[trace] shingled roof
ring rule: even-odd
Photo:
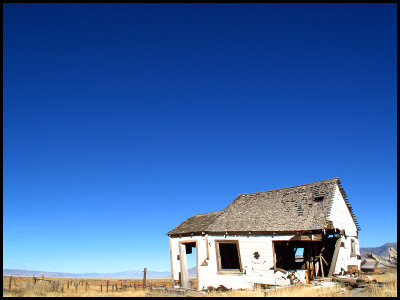
[[[360,229],[351,207],[341,186],[339,178],[333,178],[317,182],[279,189],[255,193],[243,194],[239,195],[234,201],[223,210],[209,213],[195,215],[183,222],[172,230],[166,234],[170,235],[205,232],[243,232],[256,231],[260,232],[317,230],[326,228],[328,222],[327,218],[329,214],[334,194],[335,187],[338,186],[344,198],[358,230]]]

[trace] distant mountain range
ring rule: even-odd
[[[37,271],[26,270],[14,269],[3,269],[3,276],[6,275],[32,276],[40,277],[42,273],[46,277],[57,277],[80,278],[143,278],[143,271],[134,270],[130,271],[121,272],[113,273],[69,273],[59,272]],[[164,272],[147,270],[147,278],[170,278],[170,272],[166,271]]]
[[[397,242],[394,242],[390,243],[385,243],[384,245],[377,247],[360,247],[361,258],[362,260],[366,258],[365,257],[364,254],[368,252],[383,257],[389,257],[389,253],[388,251],[389,247],[391,247],[395,249],[397,252]]]

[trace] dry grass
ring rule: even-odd
[[[318,287],[311,285],[304,285],[284,287],[274,289],[260,290],[237,290],[222,292],[213,291],[205,295],[207,297],[301,297],[343,297],[360,296],[355,292],[362,290],[362,296],[377,297],[397,297],[397,271],[384,274],[377,274],[367,275],[379,282],[383,282],[385,284],[379,284],[375,283],[371,284],[364,289],[348,289],[341,285]],[[34,286],[28,284],[31,278],[15,277],[15,281],[11,290],[8,289],[9,278],[3,276],[3,297],[41,297],[45,296],[56,297],[144,297],[149,291],[148,287],[144,290],[141,288],[135,290],[131,289],[123,291],[112,291],[110,287],[107,294],[103,285],[103,291],[101,294],[99,283],[104,283],[104,280],[89,280],[90,284],[86,292],[84,285],[80,285],[75,292],[75,287],[65,288],[65,283],[68,279],[59,278],[51,280],[60,282],[64,287],[63,292],[51,291],[48,286],[37,284]],[[153,279],[148,282],[163,284],[167,284],[170,288],[171,280],[159,280]],[[122,282],[119,280],[109,281],[112,282]],[[136,281],[140,284],[140,279]]]
[[[397,272],[387,272],[389,273],[373,275],[371,276],[379,282],[385,282],[382,287],[377,284],[371,284],[371,285],[367,287],[368,293],[369,292],[371,297],[397,297]]]
[[[45,278],[50,281],[45,282],[39,281],[34,285],[31,277],[12,277],[12,285],[10,290],[9,287],[9,276],[3,276],[3,297],[143,297],[149,292],[149,288],[143,289],[141,286],[135,289],[132,287],[122,291],[114,289],[114,292],[111,284],[118,284],[119,288],[122,282],[125,284],[131,283],[142,284],[142,280],[109,280],[109,285],[108,294],[106,291],[106,279],[87,279],[89,284],[86,290],[85,279],[75,288],[75,284],[69,284],[69,288],[67,288],[67,282],[78,282],[82,279],[62,278]],[[171,280],[165,279],[150,279],[146,282],[154,285],[165,285],[169,288],[171,285]],[[100,284],[102,284],[102,292],[100,292]]]
[[[39,289],[27,289],[5,290],[3,288],[3,297],[144,297],[147,292],[148,294],[148,289],[142,290],[127,291],[110,293],[102,293],[94,291],[82,292],[77,293],[70,291],[60,293],[58,292],[54,292],[42,291]]]

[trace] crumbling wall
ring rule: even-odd
[[[361,264],[361,259],[358,239],[354,237],[346,237],[342,236],[341,241],[343,243],[343,247],[340,247],[340,248],[337,259],[335,268],[333,274],[340,274],[344,272],[348,271],[348,266],[352,265],[356,265],[358,269],[359,270],[360,270]],[[352,256],[351,242],[353,239],[356,244],[356,256]]]
[[[334,195],[332,202],[332,206],[329,214],[327,218],[328,221],[332,221],[334,227],[342,230],[344,229],[347,236],[357,237],[357,228],[355,224],[347,206],[340,191],[338,186],[336,184],[335,188]]]
[[[278,271],[274,271],[274,262],[271,236],[231,235],[212,236],[175,237],[170,239],[173,276],[173,280],[179,280],[180,262],[177,257],[179,254],[179,242],[193,242],[197,241],[198,271],[199,289],[206,289],[210,286],[216,287],[223,285],[228,288],[238,289],[239,288],[253,288],[255,283],[260,283],[276,285],[286,285],[290,284],[289,274]],[[242,273],[222,274],[218,273],[216,245],[215,240],[239,240],[239,245],[240,257],[242,269]],[[274,237],[279,239],[290,239],[293,235],[288,236]],[[305,277],[299,273],[295,276],[300,277]],[[208,248],[208,260],[207,257],[207,246]]]
[[[348,265],[356,265],[360,269],[361,260],[358,237],[357,228],[346,204],[340,191],[338,186],[335,187],[333,202],[332,200],[332,207],[327,220],[332,221],[334,228],[341,230],[343,234],[341,234],[343,245],[340,249],[337,260],[335,268],[333,274],[339,274],[343,272],[348,270]],[[356,255],[352,255],[351,240],[354,240],[355,244]]]
[[[274,271],[274,263],[272,243],[272,236],[240,235],[225,235],[218,236],[212,235],[208,236],[209,258],[207,261],[207,266],[199,266],[199,284],[200,290],[209,286],[217,287],[222,284],[228,288],[238,289],[239,288],[253,288],[255,283],[260,283],[276,285],[289,285],[291,279],[287,278],[288,274],[278,271]],[[215,240],[238,240],[242,270],[241,274],[224,274],[218,273],[217,258],[217,254],[215,244]],[[274,238],[289,239],[294,235],[288,236],[274,236]],[[204,261],[199,256],[199,265]],[[297,276],[301,276],[299,273]]]

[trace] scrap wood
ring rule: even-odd
[[[333,277],[332,280],[333,281],[341,283],[348,284],[353,287],[358,286],[358,284],[357,279],[353,278],[343,278]]]
[[[274,268],[274,272],[275,274],[277,270],[278,271],[285,273],[287,273],[289,272],[281,268]]]
[[[333,281],[341,283],[348,284],[353,287],[359,287],[367,285],[373,283],[377,283],[376,279],[370,278],[360,278],[344,277],[340,277],[334,276],[330,278]]]
[[[367,258],[370,258],[376,261],[374,269],[375,268],[376,268],[378,264],[380,264],[387,267],[393,268],[397,268],[397,260],[398,259],[394,260],[393,256],[391,260],[387,260],[379,256],[372,253],[366,253],[363,255]]]

